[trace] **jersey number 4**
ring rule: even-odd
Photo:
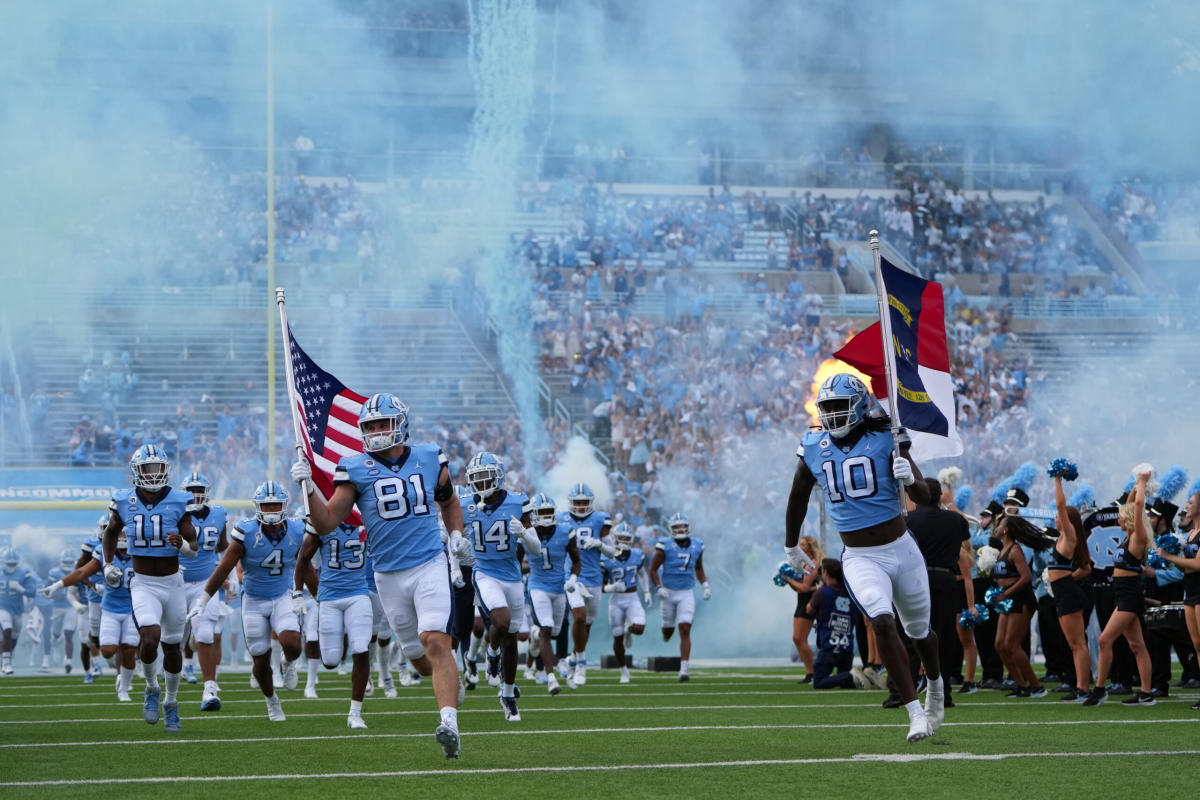
[[[261,561],[259,566],[267,571],[270,576],[280,576],[283,572],[283,566],[284,562],[282,550],[274,549]]]
[[[872,459],[864,454],[847,458],[841,462],[840,486],[835,463],[831,461],[823,461],[821,467],[826,479],[827,489],[830,501],[834,503],[842,502],[848,499],[861,499],[875,495],[878,488]]]
[[[474,548],[476,552],[486,552],[488,544],[493,544],[495,552],[507,552],[510,548],[510,539],[507,520],[501,519],[496,521],[484,532],[481,521],[476,520],[471,523],[473,532]]]

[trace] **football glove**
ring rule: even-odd
[[[893,456],[892,469],[893,477],[905,487],[912,485],[915,481],[915,477],[910,463],[906,458],[899,456]]]
[[[589,537],[584,539],[580,545],[580,548],[586,550],[595,550],[601,548],[602,544],[601,539],[593,537]]]
[[[114,564],[107,564],[104,569],[104,576],[106,584],[113,588],[119,588],[122,582],[122,571],[120,567]]]
[[[303,615],[306,609],[306,605],[302,590],[293,590],[292,595],[292,611],[298,616]]]
[[[448,546],[450,550],[456,557],[461,558],[468,556],[471,552],[471,543],[463,536],[459,530],[454,530],[449,532],[448,537]]]
[[[198,616],[203,612],[211,597],[207,592],[202,592],[202,594],[197,598],[189,612],[186,619],[191,620]]]
[[[660,585],[657,589],[657,593],[660,599],[664,600],[669,599],[670,595],[670,591],[666,586]]]
[[[306,459],[298,459],[291,465],[290,472],[293,481],[302,486],[311,485],[312,477],[311,467]]]
[[[608,593],[624,593],[627,588],[625,582],[622,580],[618,580],[604,585],[602,591]]]
[[[707,601],[712,597],[712,591],[708,582],[706,581],[702,584],[703,592],[703,599]]]
[[[37,590],[43,597],[50,598],[53,594],[64,586],[62,580],[57,580],[54,582],[42,587]]]

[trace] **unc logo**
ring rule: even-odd
[[[376,462],[371,459],[367,458],[369,459],[364,460],[364,466],[371,467],[375,466]]]
[[[856,377],[852,376],[848,376],[847,384],[856,392],[865,393],[866,389],[865,385]]]
[[[473,504],[469,504],[468,507],[468,512],[472,512],[472,513],[476,511],[476,506]]]
[[[137,501],[136,497],[132,495],[128,498],[128,503],[132,506],[136,505]]]
[[[850,599],[846,597],[837,597],[835,603],[835,609],[840,612],[847,613],[850,611]]]
[[[823,438],[819,443],[819,447],[824,448],[828,448],[830,445],[830,440],[827,438]]]

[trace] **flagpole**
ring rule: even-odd
[[[268,286],[273,285],[275,280],[275,230],[274,185],[275,181],[274,122],[273,22],[273,8],[268,4],[266,23],[266,80],[267,196],[266,220],[267,224],[267,258]],[[267,313],[268,336],[267,347],[268,375],[267,426],[268,451],[267,455],[268,473],[273,481],[275,476],[276,399],[275,392],[276,376],[275,347],[270,310],[268,306]]]
[[[898,415],[899,394],[895,360],[895,353],[887,291],[883,279],[881,261],[881,246],[878,231],[873,228],[869,233],[869,241],[872,252],[880,320],[880,329],[884,359],[885,377],[889,398],[889,417],[894,441],[893,458],[900,455],[898,442],[895,441],[899,430]],[[907,506],[903,485],[898,490],[898,498],[901,514],[906,514]]]
[[[303,444],[302,427],[299,416],[298,403],[293,372],[294,368],[290,343],[289,328],[286,309],[285,290],[278,286],[275,290],[275,296],[279,314],[282,337],[285,349],[284,358],[286,373],[289,403],[293,424],[295,439],[295,447],[298,458],[306,459],[306,452]],[[302,492],[306,518],[310,519],[310,501],[307,483],[300,486]]]

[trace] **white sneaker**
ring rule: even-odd
[[[266,703],[268,714],[268,719],[273,722],[281,722],[286,720],[282,707],[280,699],[276,696],[271,698],[266,698]]]
[[[385,698],[390,699],[394,699],[398,697],[398,692],[393,682],[391,680],[385,684],[384,693]]]
[[[306,685],[304,692],[304,697],[307,699],[319,699],[316,689],[315,685]]]
[[[569,689],[574,690],[578,688],[578,685],[575,680],[573,672],[566,677],[565,682],[566,685]]]
[[[523,672],[523,676],[526,680],[531,682],[536,680],[536,675],[534,671],[531,667],[526,667]]]
[[[292,691],[296,690],[298,685],[298,678],[297,674],[296,661],[284,662],[283,669],[283,674],[284,684],[287,690]]]
[[[347,722],[348,728],[353,729],[365,730],[368,727],[360,714],[350,713],[347,718]]]
[[[582,686],[586,684],[586,672],[587,668],[586,661],[583,660],[576,663],[575,674],[574,680],[578,686]]]
[[[548,675],[547,684],[548,691],[550,695],[557,695],[561,690],[557,678],[553,672]]]
[[[460,737],[457,729],[444,723],[439,725],[435,732],[435,738],[442,747],[446,759],[458,758],[460,753]]]
[[[412,674],[408,669],[405,669],[400,672],[399,682],[401,686],[408,687],[415,685],[413,681]]]
[[[337,675],[342,676],[349,674],[349,669],[345,661],[338,664]]]
[[[117,698],[119,702],[131,702],[131,698],[128,690],[123,687],[119,687],[117,690]]]
[[[853,666],[850,671],[853,681],[855,687],[859,689],[869,688],[874,686],[873,682],[866,674],[863,667],[858,666]]]
[[[944,691],[936,693],[927,689],[924,710],[929,723],[930,731],[936,732],[944,720]]]
[[[365,686],[364,697],[372,697],[375,691],[374,683],[369,680]]]
[[[907,741],[914,743],[930,737],[933,733],[929,720],[923,710],[921,710],[910,716],[910,726],[907,736]]]
[[[631,682],[631,676],[628,667],[622,667],[620,673],[619,684],[627,684]]]

